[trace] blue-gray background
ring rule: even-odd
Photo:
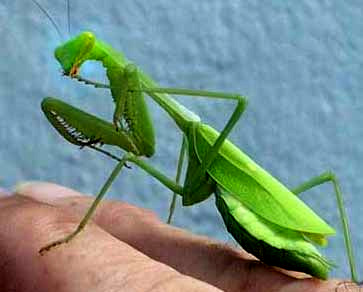
[[[354,245],[361,273],[363,268],[362,234],[359,227],[363,225],[362,205],[363,139],[363,82],[363,36],[361,32],[363,21],[363,4],[359,1],[234,1],[200,0],[167,1],[130,0],[116,1],[80,0],[71,2],[71,35],[90,29],[99,37],[121,51],[163,86],[230,91],[248,96],[250,100],[248,110],[230,137],[234,142],[279,179],[291,187],[328,169],[333,170],[341,181],[353,234]],[[113,105],[107,91],[90,88],[61,76],[60,68],[53,57],[53,50],[61,41],[45,16],[28,0],[0,0],[0,164],[0,184],[10,189],[16,182],[27,180],[46,180],[56,182],[89,193],[97,192],[114,165],[113,161],[89,150],[82,151],[64,141],[49,125],[40,110],[40,102],[44,96],[56,96],[110,120]],[[166,217],[170,192],[143,172],[134,167],[117,179],[109,196],[154,210],[162,217]],[[324,218],[338,229],[338,233],[323,252],[340,266],[333,271],[334,276],[349,277],[341,229],[332,187],[327,185],[305,194],[304,199]],[[153,102],[149,101],[157,133],[157,152],[150,162],[174,177],[180,136],[173,122]],[[174,224],[234,244],[225,229],[211,199],[196,206],[178,209]],[[182,98],[181,102],[195,111],[207,122],[221,129],[233,108],[232,103]],[[49,1],[40,1],[59,24],[67,36],[65,1]],[[89,64],[83,72],[85,76],[105,81],[104,71],[99,64]]]

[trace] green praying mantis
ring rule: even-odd
[[[70,241],[83,230],[98,205],[116,177],[128,162],[137,165],[176,194],[181,196],[184,207],[201,202],[214,194],[217,208],[223,219],[227,229],[246,251],[254,255],[267,264],[291,270],[304,272],[320,279],[326,279],[333,265],[319,253],[314,244],[323,246],[327,244],[327,237],[334,234],[335,230],[316,214],[296,196],[301,193],[323,183],[329,182],[333,184],[342,222],[346,247],[353,281],[358,282],[348,223],[338,180],[332,172],[326,172],[309,180],[291,191],[233,144],[227,138],[230,133],[246,109],[248,99],[238,94],[185,89],[161,88],[135,65],[130,63],[122,54],[98,39],[91,32],[85,32],[58,47],[55,52],[56,58],[64,70],[64,74],[94,86],[110,88],[115,104],[113,123],[108,122],[52,97],[45,98],[42,103],[42,110],[51,124],[66,140],[75,145],[90,147],[119,161],[75,231],[67,237],[49,244],[41,249],[41,253],[48,251],[54,247]],[[183,141],[179,157],[177,176],[175,180],[169,178],[144,160],[142,156],[149,157],[153,155],[155,142],[152,122],[144,100],[144,93],[149,96],[168,113],[183,133]],[[169,94],[234,100],[237,104],[226,125],[220,133],[208,125],[201,122],[199,117],[172,98]],[[100,61],[106,69],[109,85],[105,85],[85,79],[79,76],[80,67],[88,60]],[[106,144],[116,146],[124,150],[124,155],[119,158],[101,148],[97,144]],[[189,158],[184,183],[178,184],[185,155]]]

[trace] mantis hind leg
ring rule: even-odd
[[[351,280],[358,284],[358,279],[355,261],[354,258],[353,250],[352,246],[351,235],[349,227],[348,218],[345,209],[341,189],[337,178],[333,172],[327,171],[307,181],[302,184],[291,190],[293,193],[297,195],[314,187],[322,184],[327,182],[331,182],[333,184],[340,216],[343,229],[345,244],[348,258],[351,272]]]
[[[176,184],[179,184],[180,179],[182,171],[185,154],[185,153],[187,149],[187,141],[185,136],[183,134],[183,138],[179,156],[178,160],[177,171],[175,181]],[[178,194],[174,192],[173,195],[172,199],[170,204],[168,217],[167,220],[167,224],[171,224],[171,220],[175,210],[177,196]]]

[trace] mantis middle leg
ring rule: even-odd
[[[182,171],[185,154],[187,150],[187,141],[185,135],[183,135],[181,148],[178,160],[177,171],[175,180],[176,184],[179,184],[180,179]],[[171,222],[172,217],[174,213],[176,204],[177,197],[177,193],[174,192],[173,195],[172,199],[170,204],[168,217],[167,220],[167,224],[170,224]]]

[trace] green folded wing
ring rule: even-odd
[[[290,229],[308,233],[315,233],[325,235],[335,234],[335,230],[330,226],[299,199],[281,183],[261,167],[234,145],[230,141],[226,140],[219,151],[219,154],[208,169],[208,173],[214,180],[248,208],[265,219],[278,225]],[[205,124],[200,124],[196,133],[196,143],[197,154],[200,160],[202,158],[220,134],[217,131]]]

